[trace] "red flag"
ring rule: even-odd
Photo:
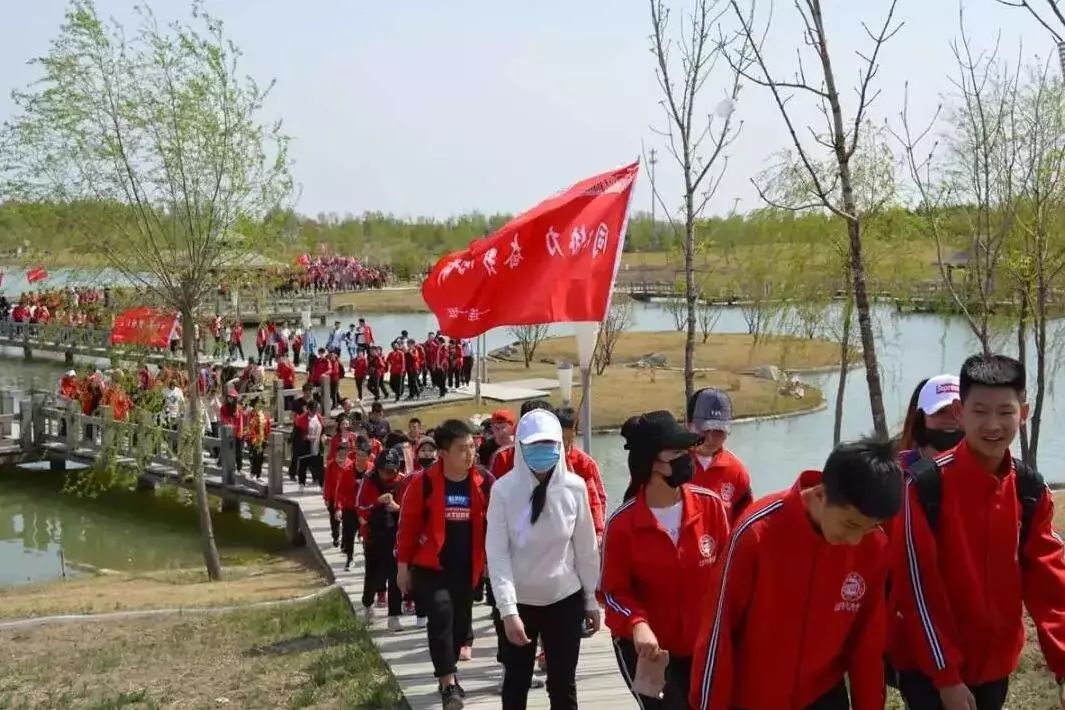
[[[297,257],[297,264],[301,266],[305,267],[309,266],[310,262],[310,257],[305,253]]]
[[[178,318],[173,312],[149,307],[138,307],[124,311],[118,315],[112,328],[111,341],[113,345],[128,345],[163,348],[168,346]]]
[[[48,277],[48,273],[43,266],[35,266],[26,270],[26,278],[28,283],[32,284],[45,279]]]
[[[422,287],[423,299],[438,319],[441,330],[453,337],[472,338],[496,326],[576,321],[601,321],[605,316],[623,246],[627,210],[639,165],[635,163],[619,169],[587,178],[512,220],[490,236],[475,241],[465,250],[447,255],[436,263]]]

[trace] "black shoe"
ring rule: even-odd
[[[348,561],[347,560],[344,567],[344,571],[350,571],[351,560]]]
[[[465,699],[466,697],[466,691],[462,687],[458,681],[457,674],[455,680],[453,686],[456,690],[456,691],[460,698]]]
[[[335,538],[332,541],[332,545],[335,549],[339,547],[339,540]]]
[[[465,707],[462,699],[457,690],[457,685],[451,685],[440,689],[443,710],[461,710]]]

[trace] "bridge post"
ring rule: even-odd
[[[0,394],[0,415],[14,415],[14,396],[12,392],[8,390],[3,390]],[[0,438],[7,438],[12,432],[13,428],[13,424],[0,420]]]
[[[38,393],[33,393],[31,402],[33,441],[39,446],[43,444],[45,438],[46,424],[46,420],[42,409],[44,396]]]
[[[276,431],[270,433],[269,444],[268,496],[273,497],[283,493],[285,437],[283,433]]]
[[[223,487],[236,486],[236,443],[235,430],[232,425],[222,425],[220,434],[221,442],[222,479]],[[239,499],[223,492],[222,496],[221,511],[225,513],[239,512]]]
[[[66,445],[68,454],[73,454],[77,447],[80,437],[80,427],[79,402],[72,400],[68,404],[68,409],[65,416],[66,426]]]
[[[331,381],[329,375],[323,375],[320,379],[319,383],[321,394],[322,415],[327,421],[330,417],[332,409],[332,401]]]
[[[116,432],[116,424],[114,418],[114,412],[112,406],[103,405],[99,407],[101,422],[101,431],[100,436],[101,450],[105,452],[114,452],[114,444]]]
[[[30,398],[24,398],[19,402],[20,416],[20,447],[24,453],[28,453],[33,446],[34,439],[33,438],[35,429],[33,400]]]
[[[284,423],[285,408],[284,395],[284,386],[280,379],[273,380],[274,414],[274,421],[277,426]]]

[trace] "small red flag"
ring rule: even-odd
[[[42,265],[29,268],[26,272],[26,279],[31,284],[44,280],[48,277],[48,273]]]
[[[173,312],[160,309],[143,306],[124,311],[118,315],[112,328],[111,341],[115,346],[119,344],[161,348],[168,346],[177,322],[177,317]]]
[[[305,267],[309,266],[310,262],[310,257],[305,253],[297,257],[297,264],[301,266]]]
[[[639,165],[635,163],[619,169],[587,178],[522,214],[486,238],[475,240],[467,249],[445,256],[434,266],[422,287],[423,298],[438,320],[441,331],[452,337],[472,338],[496,326],[588,321],[601,322],[605,316],[622,251],[629,202]]]

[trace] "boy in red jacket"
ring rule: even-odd
[[[698,710],[740,708],[747,710],[882,710],[885,702],[883,654],[887,613],[883,594],[890,560],[887,537],[879,525],[896,514],[902,503],[902,473],[889,443],[865,441],[839,445],[829,456],[822,471],[804,471],[790,490],[768,496],[754,503],[732,531],[710,602],[702,607],[703,618],[693,656],[689,703]]]
[[[399,402],[404,388],[405,375],[406,371],[406,355],[403,349],[403,345],[397,340],[392,343],[392,350],[388,355],[386,360],[390,379],[390,386],[394,394],[395,402]]]
[[[364,399],[364,387],[369,371],[369,361],[365,350],[359,349],[356,356],[352,359],[350,364],[355,380],[358,398],[360,402]]]
[[[359,488],[363,478],[368,473],[371,461],[369,440],[360,436],[356,442],[354,456],[349,456],[348,441],[344,440],[339,445],[336,458],[330,463],[330,485],[334,487],[333,495],[334,503],[334,519],[341,525],[341,549],[346,557],[345,571],[349,570],[353,558],[355,538],[359,527],[358,508],[357,504]]]
[[[456,678],[456,659],[465,642],[471,617],[474,589],[481,584],[485,563],[486,510],[491,479],[476,468],[473,432],[462,420],[447,420],[434,430],[439,459],[422,474],[414,477],[403,493],[396,548],[399,588],[404,593],[414,590],[428,616],[428,643],[445,710],[461,709],[464,692]]]
[[[357,504],[366,565],[365,569],[362,602],[366,624],[372,623],[375,598],[378,589],[387,587],[388,631],[396,632],[404,630],[400,618],[402,598],[397,582],[397,565],[394,553],[400,505],[398,501],[404,459],[401,447],[392,447],[376,459],[374,469],[363,478],[358,491]]]
[[[889,654],[899,674],[899,687],[910,709],[995,710],[1003,707],[1010,674],[1016,669],[1025,641],[1023,606],[1033,619],[1046,663],[1060,686],[1065,678],[1065,557],[1062,542],[1053,529],[1053,500],[1041,479],[1034,479],[1033,496],[1018,495],[1038,474],[1012,458],[1009,448],[1028,415],[1024,365],[1002,355],[974,355],[963,363],[959,385],[960,400],[951,404],[966,435],[961,444],[935,458],[939,490],[938,508],[930,516],[923,480],[915,463],[907,480],[903,513],[893,526],[894,560],[892,595],[897,608]],[[1065,709],[1065,692],[1059,690],[1059,700]]]
[[[730,521],[735,523],[744,510],[752,502],[752,494],[750,477],[742,461],[732,452],[724,447],[731,427],[732,403],[728,394],[721,390],[712,388],[705,388],[696,392],[688,402],[687,413],[688,426],[691,431],[701,436],[702,440],[691,451],[695,472],[693,483],[718,493],[730,514]]]

